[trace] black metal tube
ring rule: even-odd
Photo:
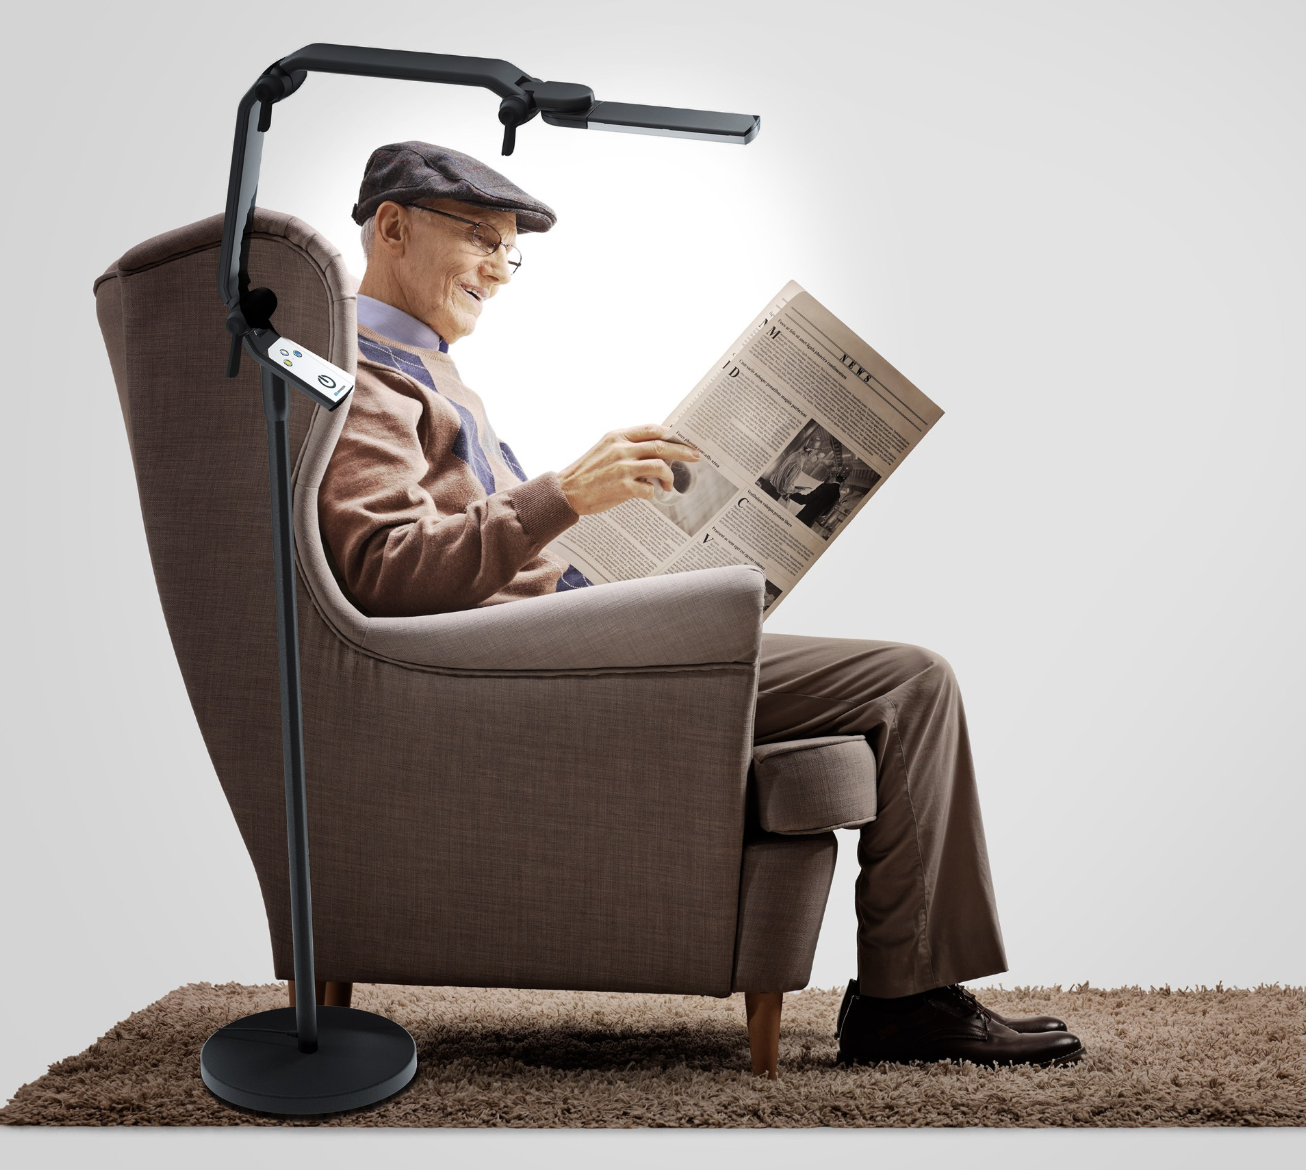
[[[289,74],[299,70],[486,87],[501,97],[522,93],[521,84],[534,78],[505,60],[335,44],[315,43],[305,46],[276,63]]]
[[[264,132],[257,130],[259,105],[252,87],[239,102],[225,211],[218,278],[220,296],[229,309],[237,304],[242,287],[242,278],[247,279],[249,237],[261,166],[261,156]]]
[[[286,811],[298,1050],[307,1053],[317,1051],[317,1026],[306,798],[294,562],[289,433],[289,390],[286,381],[262,366],[262,390],[268,434],[269,475],[272,507],[276,605]]]

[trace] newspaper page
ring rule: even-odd
[[[604,512],[584,516],[549,546],[597,584],[746,562],[760,566],[766,577],[765,613],[769,616],[944,412],[805,290],[792,280],[760,313],[665,421],[679,440],[698,449],[703,457],[695,463],[673,461],[674,489],[666,493],[659,483],[654,500],[634,498]]]

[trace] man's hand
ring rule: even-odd
[[[667,492],[674,488],[673,474],[669,465],[672,460],[697,461],[701,456],[695,448],[673,440],[674,430],[658,424],[647,424],[606,433],[587,453],[559,473],[563,491],[574,511],[581,515],[603,512],[633,498],[653,499],[657,481]]]

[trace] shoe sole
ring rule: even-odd
[[[1036,1067],[1054,1067],[1065,1066],[1079,1063],[1087,1053],[1085,1047],[1082,1043],[1078,1049],[1051,1060],[1039,1063]]]
[[[984,1062],[971,1060],[971,1062],[984,1067],[1004,1068],[1009,1067],[1032,1067],[1037,1068],[1070,1066],[1079,1062],[1086,1056],[1086,1048],[1081,1044],[1079,1048],[1071,1052],[1041,1061]],[[939,1058],[927,1060],[917,1058],[904,1060],[888,1058],[877,1060],[866,1058],[861,1059],[846,1057],[839,1055],[836,1059],[836,1066],[873,1065],[884,1063],[903,1064],[952,1063],[954,1058]]]

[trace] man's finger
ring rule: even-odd
[[[670,441],[664,439],[642,442],[634,453],[642,456],[663,458],[669,462],[674,459],[691,460],[699,458],[701,453],[695,448],[679,441]]]
[[[675,432],[660,424],[653,424],[649,423],[627,428],[620,433],[626,438],[633,441],[668,437]]]

